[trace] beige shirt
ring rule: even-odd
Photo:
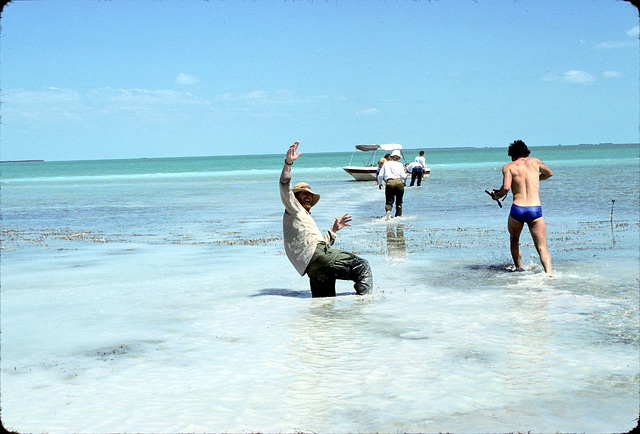
[[[336,238],[336,234],[330,230],[323,236],[317,225],[311,216],[298,201],[291,190],[291,178],[285,182],[280,181],[280,189],[281,199],[285,207],[285,212],[283,218],[283,228],[285,252],[291,263],[300,275],[304,275],[318,243],[322,242],[331,246],[334,242]]]

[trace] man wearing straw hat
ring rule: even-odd
[[[346,226],[350,226],[351,216],[346,214],[336,219],[329,231],[323,236],[310,214],[310,209],[320,200],[320,195],[312,191],[308,184],[301,182],[291,188],[291,168],[294,162],[302,154],[297,152],[299,142],[295,142],[287,151],[280,181],[281,198],[285,208],[283,224],[285,251],[291,263],[301,275],[308,274],[312,297],[332,297],[336,295],[335,286],[336,279],[354,281],[354,289],[358,295],[370,293],[372,289],[372,275],[368,262],[364,259],[350,253],[335,249],[331,247],[336,238],[336,232]]]

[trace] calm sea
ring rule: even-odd
[[[639,401],[639,213],[640,145],[596,145],[533,147],[531,153],[549,166],[555,175],[540,186],[554,276],[544,276],[527,229],[522,236],[525,273],[512,272],[506,224],[511,197],[500,208],[483,191],[501,186],[501,166],[509,161],[505,148],[424,149],[431,174],[421,187],[406,188],[404,217],[384,222],[384,193],[370,182],[355,182],[340,167],[361,162],[353,153],[305,154],[293,165],[293,182],[305,180],[323,197],[312,212],[321,229],[328,229],[336,217],[348,212],[355,217],[352,226],[339,232],[336,247],[358,253],[372,263],[375,293],[356,298],[348,282],[342,283],[334,300],[311,300],[306,279],[298,276],[283,252],[278,180],[286,147],[281,155],[18,163],[1,163],[1,414],[4,427],[20,432],[295,432],[439,432],[626,432],[637,425]],[[405,150],[409,162],[419,150]]]

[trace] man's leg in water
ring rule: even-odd
[[[402,216],[402,209],[404,190],[404,186],[405,185],[401,184],[397,187],[396,195],[395,193],[396,199],[396,212],[395,217],[399,217]]]
[[[390,212],[392,210],[395,197],[393,187],[387,183],[386,187],[385,188],[385,210],[386,212]]]
[[[372,273],[367,260],[347,252],[341,252],[339,256],[331,267],[337,279],[354,281],[354,288],[358,295],[363,295],[371,292],[373,288],[373,282]]]
[[[354,287],[357,294],[365,294],[371,292],[373,288],[372,275],[370,267],[366,260],[348,252],[330,248],[324,244],[318,246],[310,264],[307,268],[306,273],[310,280],[310,288],[312,293],[312,297],[333,297],[336,295],[335,288],[335,283],[336,279],[347,280],[351,280],[355,282]]]
[[[332,249],[325,243],[319,243],[316,247],[316,249],[310,263],[305,271],[310,280],[310,286],[312,297],[335,297],[335,274],[331,271],[330,266],[339,255],[339,251]]]
[[[321,273],[309,275],[310,283],[310,287],[313,298],[322,297],[336,297],[335,286],[336,279],[329,273]]]
[[[547,237],[546,232],[546,223],[543,217],[541,217],[529,223],[529,230],[531,234],[537,251],[540,257],[541,264],[542,264],[546,273],[551,275],[552,269],[551,258],[546,245],[546,241]]]
[[[524,223],[518,221],[509,216],[508,221],[508,229],[510,236],[510,249],[513,260],[516,267],[517,271],[522,271],[522,257],[519,242],[520,235],[524,226]]]

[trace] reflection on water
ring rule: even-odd
[[[404,232],[404,224],[399,223],[397,224],[391,224],[387,225],[386,229],[387,243],[387,253],[390,258],[395,259],[403,259],[406,255],[406,244]]]
[[[313,430],[322,427],[332,426],[331,421],[350,420],[349,411],[354,411],[354,400],[360,400],[366,388],[366,377],[373,367],[369,344],[373,346],[375,342],[366,332],[362,310],[370,303],[368,298],[355,297],[346,303],[340,299],[313,299],[308,309],[295,318],[292,329],[293,335],[288,347],[295,362],[290,365],[290,373],[294,378],[287,392],[286,401],[291,424],[285,425]]]
[[[514,292],[510,299],[512,306],[511,312],[518,312],[510,323],[510,331],[511,337],[507,339],[508,343],[507,371],[502,372],[506,388],[514,390],[526,396],[544,395],[550,393],[550,366],[548,356],[550,352],[549,341],[554,333],[550,326],[548,308],[550,293],[543,291],[526,291],[524,292]]]

